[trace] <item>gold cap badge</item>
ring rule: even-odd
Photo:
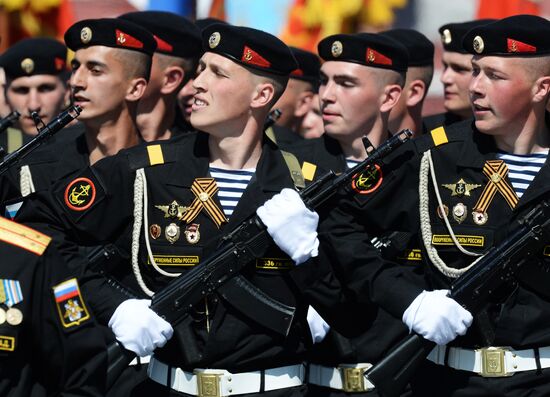
[[[218,32],[213,32],[210,36],[208,42],[209,43],[209,47],[212,49],[216,48],[219,44],[221,40],[221,34]]]
[[[80,36],[81,42],[84,44],[86,44],[90,42],[92,38],[92,31],[89,27],[85,27],[81,29]]]
[[[334,41],[331,47],[331,52],[334,57],[338,57],[342,54],[343,50],[343,44],[339,41]]]
[[[443,43],[447,45],[451,43],[452,41],[452,37],[451,33],[449,29],[444,29],[441,35],[441,39]]]
[[[475,52],[479,54],[483,52],[484,48],[484,43],[483,39],[479,36],[476,36],[473,40],[473,47]]]
[[[24,72],[28,74],[30,74],[33,72],[34,68],[35,65],[33,60],[29,58],[25,58],[21,63],[21,67]]]

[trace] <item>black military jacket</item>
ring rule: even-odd
[[[332,264],[332,272],[328,271],[325,275],[321,274],[322,266],[317,266],[315,279],[299,277],[313,305],[321,311],[323,317],[331,324],[332,329],[322,343],[313,347],[311,358],[312,362],[333,366],[344,363],[377,362],[398,341],[406,335],[408,331],[400,319],[393,316],[367,298],[365,293],[361,292],[362,297],[357,297],[350,293],[346,285],[351,281],[340,265],[361,267],[361,282],[366,283],[368,278],[375,277],[381,266],[388,262],[401,264],[395,270],[395,277],[405,277],[412,283],[422,284],[417,278],[419,251],[418,243],[410,236],[410,241],[398,250],[384,252],[384,261],[375,251],[368,258],[361,249],[355,248],[356,238],[371,247],[370,239],[376,237],[381,238],[387,236],[390,231],[404,231],[403,228],[386,229],[385,225],[369,229],[369,225],[357,225],[359,219],[366,218],[361,215],[351,215],[341,208],[347,206],[348,197],[338,197],[320,211],[321,218],[320,233],[321,250],[320,261],[324,264]],[[337,140],[325,135],[320,138],[305,141],[294,148],[300,157],[318,166],[315,179],[327,169],[339,173],[347,169],[346,159]],[[336,281],[345,290],[341,297],[337,296],[338,287],[326,287]],[[316,288],[327,291],[330,297],[325,303]],[[339,299],[343,299],[342,305],[333,305]],[[355,196],[355,192],[349,189],[348,195]],[[365,262],[359,262],[356,258],[362,258]],[[350,233],[349,238],[345,234]],[[353,229],[347,230],[354,225]]]
[[[307,292],[318,302],[329,302],[346,295],[362,300],[370,299],[399,319],[420,290],[407,282],[408,274],[399,275],[397,268],[387,261],[381,266],[372,247],[368,245],[368,237],[387,230],[408,231],[416,235],[417,242],[422,247],[421,262],[428,289],[450,288],[452,280],[439,272],[430,262],[420,241],[419,202],[419,177],[420,161],[424,152],[431,149],[437,181],[443,204],[447,207],[452,228],[464,247],[473,252],[482,253],[502,241],[516,225],[516,221],[543,199],[548,198],[550,189],[549,179],[550,167],[547,161],[513,210],[502,194],[497,192],[487,209],[485,222],[475,221],[472,211],[490,180],[483,172],[485,161],[496,159],[497,150],[492,138],[477,131],[472,121],[468,120],[445,128],[446,137],[443,142],[432,135],[423,136],[408,143],[382,161],[377,180],[380,186],[368,194],[358,194],[341,200],[337,209],[331,212],[321,235],[321,248],[327,252],[317,260],[297,268],[293,275],[305,286],[307,282],[312,285]],[[510,346],[517,349],[549,345],[550,299],[546,286],[549,282],[547,268],[536,263],[528,263],[518,281],[506,287],[489,304],[488,313],[495,337],[492,344],[496,346]],[[475,259],[460,252],[450,241],[449,233],[437,211],[438,206],[431,181],[429,187],[429,212],[432,235],[432,243],[449,267],[465,268]],[[475,319],[467,334],[452,343],[467,348],[486,345]],[[327,257],[335,268],[340,270],[341,288],[335,287],[339,283],[330,278],[330,273],[321,274]],[[316,277],[307,274],[306,268],[314,262],[318,273]],[[547,248],[539,253],[544,264],[548,264]],[[330,316],[331,311],[320,306],[321,315]],[[330,256],[331,251],[342,253]]]
[[[49,242],[51,238],[0,217],[0,251],[3,259],[0,268],[0,277],[2,281],[2,302],[1,307],[3,320],[0,326],[0,396],[31,396],[70,395],[103,396],[105,391],[105,376],[107,363],[105,342],[84,296],[78,289],[78,283],[66,267],[61,257]],[[19,310],[21,322],[9,318],[11,312],[5,302],[8,292],[5,284],[7,280],[20,283],[21,295],[12,306],[10,310]],[[55,288],[68,281],[71,292],[63,296]]]
[[[70,241],[90,245],[110,241],[122,241],[128,246],[130,240],[126,235],[134,220],[134,182],[137,169],[144,168],[147,180],[147,213],[148,219],[147,234],[151,244],[152,253],[160,267],[169,272],[184,272],[201,262],[216,248],[218,240],[255,212],[256,208],[285,187],[293,187],[289,171],[280,153],[274,144],[266,140],[256,172],[228,222],[218,227],[204,209],[188,223],[179,218],[198,197],[190,190],[195,179],[209,177],[208,135],[199,133],[124,150],[117,155],[101,160],[74,178],[55,185],[52,191],[38,194],[20,210],[21,220],[38,219],[54,229],[61,229]],[[255,313],[242,314],[247,308],[235,308],[215,294],[208,299],[208,317],[203,302],[197,306],[196,321],[193,326],[193,340],[178,340],[178,331],[166,347],[155,353],[165,362],[190,370],[196,367],[224,368],[236,372],[274,367],[302,361],[303,342],[310,339],[307,323],[301,321],[305,316],[305,310],[294,285],[288,275],[293,262],[276,248],[265,257],[257,260],[246,270],[245,275],[252,283],[274,298],[286,304],[299,307],[288,338],[269,331],[250,319]],[[108,319],[118,304],[129,297],[115,290],[99,286],[96,279],[93,307],[101,307],[103,319]],[[156,272],[146,255],[143,230],[140,240],[140,268],[145,282],[153,291],[157,291],[170,280]],[[130,264],[113,270],[124,284],[139,292]],[[196,362],[184,362],[181,352],[190,343],[198,344],[203,358]],[[150,152],[162,153],[162,161],[154,165]],[[210,202],[222,208],[215,194]],[[208,333],[206,319],[211,329]]]
[[[424,134],[428,133],[433,129],[442,126],[447,126],[458,122],[463,121],[463,118],[451,112],[446,112],[437,114],[427,116],[422,119],[423,129],[422,133]]]

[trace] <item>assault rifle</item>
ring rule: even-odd
[[[461,276],[452,283],[450,296],[472,313],[476,313],[483,309],[487,301],[503,284],[514,280],[519,271],[526,263],[536,261],[543,247],[550,239],[550,201],[545,200],[540,203],[519,221],[520,226],[513,231],[506,240],[491,249],[476,263]],[[391,397],[398,396],[405,388],[415,371],[422,363],[436,344],[416,334],[411,334],[405,339],[383,359],[364,374],[375,386],[379,395],[383,397]]]
[[[262,257],[273,242],[258,216],[254,215],[241,223],[235,230],[223,237],[219,249],[197,266],[179,276],[152,297],[151,309],[170,323],[174,328],[179,324],[190,324],[193,320],[191,314],[194,306],[215,291],[229,303],[239,301],[246,292],[255,298],[246,300],[247,310],[242,310],[243,316],[269,311],[269,315],[262,315],[262,325],[285,336],[289,333],[295,309],[274,300],[255,287],[239,274],[244,267],[256,258]],[[368,140],[363,140],[368,154],[367,159],[339,175],[329,172],[300,192],[301,197],[306,206],[315,210],[338,192],[346,193],[350,190],[353,177],[365,171],[410,138],[413,133],[409,130],[403,130],[382,144],[375,150]],[[134,356],[131,352],[126,351],[116,342],[108,347],[109,364],[107,385],[111,386]],[[187,345],[182,353],[186,361],[192,361],[201,354],[192,347]],[[255,310],[251,305],[258,305],[262,309]],[[250,317],[251,321],[259,321],[254,317]],[[190,327],[179,327],[186,329]]]
[[[79,106],[71,106],[70,108],[60,114],[51,121],[48,124],[38,131],[38,135],[15,151],[7,155],[0,164],[0,175],[4,174],[8,169],[34,150],[67,125],[74,119],[79,116],[81,109]]]

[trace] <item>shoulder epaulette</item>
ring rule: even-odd
[[[146,168],[173,162],[177,159],[177,151],[178,145],[174,144],[158,143],[154,143],[156,144],[141,145],[127,152],[130,169],[135,170],[142,168]]]
[[[9,220],[4,218],[0,218],[0,240],[12,245],[20,247],[39,256],[43,254],[52,238],[31,228]]]
[[[437,147],[448,144],[448,143],[463,140],[463,135],[460,131],[455,128],[451,126],[441,126],[431,130],[428,134],[422,136],[414,140],[418,151],[422,153],[431,149]]]

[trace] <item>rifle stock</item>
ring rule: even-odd
[[[489,297],[502,285],[515,277],[523,265],[534,258],[548,241],[550,236],[550,202],[546,200],[541,202],[519,221],[520,226],[515,229],[502,243],[492,248],[474,265],[452,284],[450,296],[473,314],[480,311]],[[375,386],[377,391],[381,397],[397,397],[405,388],[414,373],[435,346],[433,342],[426,340],[417,334],[412,334],[407,337],[383,359],[370,369],[365,375]]]
[[[157,314],[167,320],[174,327],[187,319],[192,308],[206,296],[225,286],[229,281],[238,276],[241,270],[254,259],[262,256],[273,243],[265,227],[257,215],[253,215],[242,223],[233,231],[221,239],[222,243],[220,248],[200,264],[171,281],[153,296],[151,307]],[[348,186],[353,176],[375,163],[412,137],[411,130],[403,130],[375,149],[371,149],[368,158],[354,167],[337,176],[331,171],[301,191],[300,195],[305,204],[312,209],[316,209],[343,188],[346,192],[350,190]],[[116,343],[109,347],[109,360],[116,362],[116,366],[109,365],[108,388],[115,381],[133,356]],[[293,308],[285,307],[277,307],[283,317],[273,321],[273,327],[282,327],[281,335],[287,333],[293,318]],[[234,286],[247,280],[242,277]],[[191,361],[190,352],[184,352]],[[249,284],[246,288],[255,287]]]

